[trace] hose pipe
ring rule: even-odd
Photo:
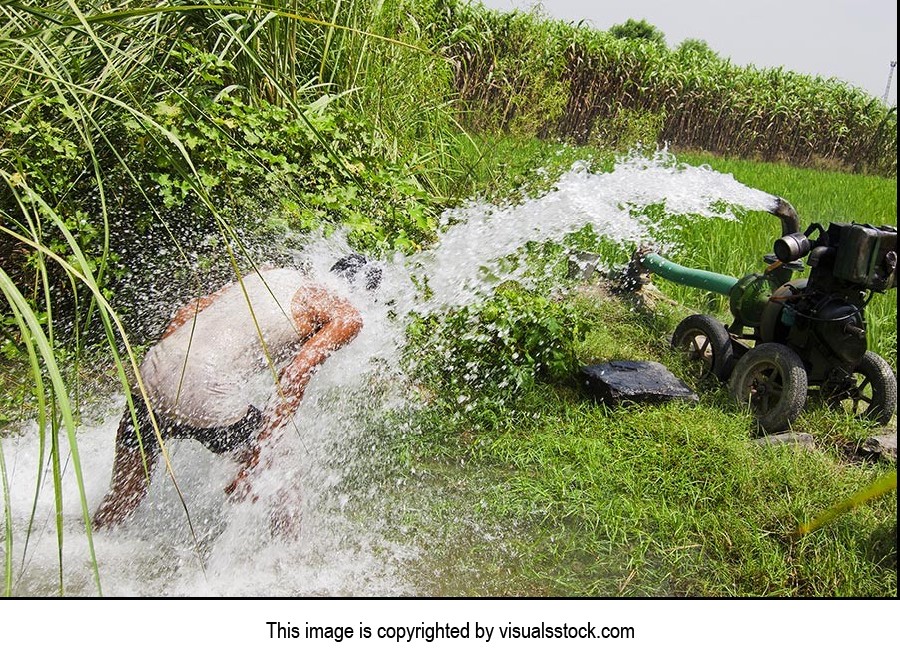
[[[737,278],[722,274],[681,266],[672,262],[653,252],[648,252],[641,257],[641,265],[651,272],[663,278],[676,283],[727,296],[738,282]]]

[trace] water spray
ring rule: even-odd
[[[817,329],[838,334],[839,349],[845,340],[859,347],[859,317],[841,318],[851,311],[862,313],[862,291],[885,288],[886,229],[813,232],[796,236],[801,226],[790,206],[709,168],[681,166],[663,151],[651,157],[624,156],[611,172],[594,172],[582,162],[563,174],[547,193],[515,205],[474,202],[447,212],[439,243],[426,253],[386,259],[378,295],[353,290],[329,268],[351,249],[340,232],[288,241],[304,245],[300,252],[285,254],[279,264],[291,263],[348,297],[364,316],[365,326],[356,340],[335,353],[313,377],[295,421],[303,436],[280,443],[274,468],[260,474],[259,491],[276,493],[287,480],[298,482],[303,525],[299,541],[274,542],[269,534],[267,500],[230,504],[221,493],[234,476],[234,464],[192,442],[173,442],[173,466],[200,536],[202,572],[172,482],[156,478],[145,501],[122,531],[95,535],[105,595],[115,596],[405,596],[426,593],[408,569],[429,553],[408,532],[397,533],[397,497],[431,499],[429,480],[383,481],[372,474],[393,458],[379,444],[385,418],[404,415],[421,404],[400,366],[409,314],[443,313],[488,299],[504,281],[517,278],[528,284],[528,273],[498,268],[498,263],[532,242],[557,242],[589,225],[601,237],[623,248],[659,235],[659,218],[643,211],[664,204],[666,216],[738,219],[731,209],[770,210],[781,219],[786,248],[793,246],[821,262],[807,281],[778,278],[794,272],[784,265],[745,281],[717,274],[722,296],[741,291],[740,320],[757,332],[771,325],[774,343],[806,326],[810,351],[821,342],[806,314],[832,318]],[[16,537],[31,533],[23,551],[15,594],[42,596],[56,592],[59,555],[53,523],[57,510],[48,487],[35,502],[38,477],[44,470],[36,421],[1,437],[9,471],[12,527]],[[123,401],[117,398],[99,404],[98,417],[78,427],[88,500],[95,506],[108,488],[113,442]],[[85,541],[73,477],[63,474],[67,594],[92,594],[83,558]],[[716,343],[697,351],[728,364],[749,351],[738,327],[733,337],[723,324],[712,320],[682,335]],[[835,392],[869,362],[834,362]],[[781,301],[773,294],[785,281],[800,292]],[[868,245],[871,259],[857,259],[852,242]],[[257,248],[260,261],[274,256],[268,240]],[[840,295],[849,295],[849,311],[840,311]],[[663,257],[646,253],[644,269]],[[403,433],[410,427],[407,419],[390,433]],[[714,278],[699,271],[700,288]],[[146,310],[148,322],[155,322],[157,311]],[[765,324],[758,306],[769,309]]]

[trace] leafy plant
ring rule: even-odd
[[[649,41],[665,47],[665,36],[663,32],[644,19],[637,20],[629,18],[624,23],[615,25],[609,28],[609,33],[613,36],[620,39],[643,40]]]
[[[442,317],[432,316],[418,319],[408,329],[411,367],[426,384],[434,387],[436,394],[460,414],[469,414],[481,404],[515,405],[516,397],[536,381],[569,381],[577,371],[578,362],[576,348],[585,331],[586,324],[579,308],[566,301],[557,301],[529,291],[513,281],[499,286],[493,297],[476,306],[454,310]]]

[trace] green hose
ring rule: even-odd
[[[670,281],[692,287],[713,292],[727,296],[738,281],[735,277],[707,271],[680,266],[666,259],[655,253],[647,253],[642,258],[641,262],[648,270]]]

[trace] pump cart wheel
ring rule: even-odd
[[[749,407],[761,428],[767,432],[776,432],[788,429],[790,425],[799,415],[806,401],[808,384],[807,374],[798,355],[788,347],[778,343],[762,343],[753,348],[737,361],[729,382],[731,393],[738,402]]]
[[[897,382],[889,364],[877,354],[868,350],[849,376],[841,381],[823,384],[823,392],[830,407],[840,409],[857,417],[873,421],[883,425],[889,423],[897,407]]]
[[[733,370],[735,360],[731,339],[724,325],[716,319],[707,315],[691,315],[680,322],[673,333],[672,346],[681,353],[690,361],[698,363],[701,379],[713,374],[721,381],[726,381]]]

